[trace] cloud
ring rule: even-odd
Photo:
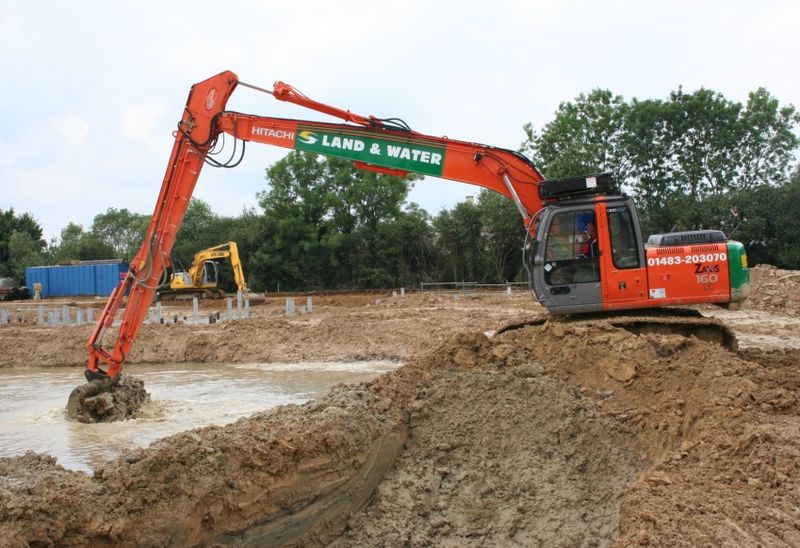
[[[658,4],[619,0],[601,3],[531,0],[408,2],[400,4],[362,0],[287,2],[238,1],[224,9],[209,0],[143,1],[131,6],[92,0],[80,3],[50,3],[45,11],[36,3],[12,3],[0,20],[1,69],[6,78],[0,92],[0,184],[15,191],[0,194],[0,208],[31,212],[56,234],[69,220],[86,223],[109,207],[152,213],[173,141],[172,135],[192,84],[230,68],[244,81],[269,88],[278,78],[294,85],[312,98],[362,114],[403,117],[416,131],[516,149],[523,139],[522,124],[532,122],[538,129],[550,120],[559,103],[599,87],[630,98],[664,98],[681,84],[689,92],[703,85],[739,102],[758,86],[764,86],[783,103],[800,104],[800,82],[791,70],[800,39],[794,28],[800,9],[787,0],[764,3],[678,0]],[[204,170],[195,192],[220,213],[233,215],[256,203],[255,192],[265,189],[264,170],[287,151],[251,144],[243,163],[234,170]],[[279,102],[268,95],[239,88],[228,105],[232,110],[278,117],[331,120],[320,113]],[[434,214],[478,190],[467,185],[432,179],[419,183],[411,197]],[[21,186],[26,180],[37,185],[34,193]]]
[[[159,130],[159,125],[164,123],[166,110],[163,105],[143,105],[131,105],[124,107],[121,113],[121,132],[123,136],[135,141],[139,141],[150,148],[155,149],[160,145],[163,140]]]

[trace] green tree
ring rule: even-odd
[[[112,248],[116,258],[130,261],[137,252],[141,248],[150,219],[147,215],[134,213],[125,208],[118,210],[114,208],[108,208],[106,212],[95,216],[90,229],[91,235],[108,248]]]
[[[64,263],[74,261],[89,260],[112,259],[117,258],[114,248],[108,243],[103,241],[91,232],[85,232],[80,224],[70,223],[60,232],[60,238],[52,241],[49,249],[51,261],[55,263]]]
[[[744,130],[742,140],[741,169],[738,174],[736,187],[745,190],[764,184],[779,185],[788,180],[789,174],[799,142],[794,129],[800,121],[800,116],[792,105],[781,105],[765,88],[760,88],[754,92],[750,93],[745,110],[741,113],[740,120]]]
[[[689,94],[680,89],[670,94],[668,100],[633,100],[629,103],[605,90],[597,90],[560,105],[553,120],[539,133],[529,124],[525,128],[528,137],[522,147],[531,153],[549,178],[605,171],[615,172],[623,188],[635,193],[645,231],[650,232],[718,226],[724,221],[721,210],[715,205],[724,202],[723,196],[760,185],[779,185],[787,179],[798,143],[794,130],[800,120],[792,105],[782,106],[763,88],[751,93],[746,106],[728,100],[719,93],[704,88]]]
[[[259,194],[259,202],[264,211],[265,219],[259,229],[263,231],[262,244],[254,254],[254,265],[268,287],[291,289],[325,287],[383,287],[395,282],[400,274],[378,261],[387,256],[381,242],[385,235],[387,223],[399,222],[403,216],[402,205],[407,195],[410,180],[355,169],[349,161],[301,152],[292,152],[267,170],[268,190]]]
[[[385,240],[399,242],[399,249],[391,255],[395,262],[394,271],[397,277],[397,285],[408,287],[416,285],[422,281],[430,281],[433,277],[438,252],[434,246],[435,236],[430,215],[416,204],[411,202],[395,223],[387,223],[385,230],[392,236],[387,236]]]
[[[184,268],[188,269],[196,253],[201,250],[224,243],[229,241],[229,235],[219,229],[222,223],[220,218],[212,210],[209,204],[197,198],[192,198],[188,206],[171,253],[173,260],[179,262]]]
[[[629,118],[629,128],[639,126],[628,143],[636,180],[633,184],[642,215],[644,227],[649,231],[718,227],[726,221],[728,213],[717,205],[726,201],[726,195],[762,185],[778,185],[786,180],[792,156],[799,142],[791,130],[799,120],[791,105],[781,108],[763,88],[751,94],[746,108],[739,104],[727,100],[720,94],[704,89],[688,95],[680,90],[671,94],[668,103],[652,102],[634,105],[633,112],[641,107],[646,115]],[[647,156],[641,143],[648,143],[653,155]]]
[[[786,184],[778,186],[764,185],[746,189],[724,197],[724,201],[719,205],[720,209],[740,208],[745,218],[740,227],[734,234],[734,238],[741,241],[746,246],[749,263],[755,265],[763,263],[775,265],[780,268],[796,270],[800,268],[800,239],[797,235],[797,211],[800,211],[800,168],[797,168]]]
[[[6,211],[0,210],[0,276],[10,276],[20,279],[24,279],[24,269],[29,266],[33,266],[42,262],[46,243],[43,239],[41,226],[28,212],[18,216],[12,208]]]
[[[487,267],[491,270],[481,277],[490,277],[493,282],[500,283],[517,279],[521,274],[523,268],[521,251],[525,238],[525,230],[519,213],[514,203],[498,193],[483,189],[479,195],[477,205],[481,222],[481,234],[486,252]]]
[[[12,233],[8,244],[10,275],[19,280],[25,280],[25,268],[44,264],[44,256],[40,248],[39,242],[27,231],[16,231]]]
[[[466,202],[458,203],[452,210],[443,210],[434,218],[433,223],[438,235],[437,244],[440,250],[442,263],[441,268],[442,275],[447,281],[463,282],[461,281],[478,282],[484,281],[485,273],[485,253],[480,210],[473,204]]]
[[[624,181],[629,167],[623,144],[624,138],[623,124],[628,113],[628,106],[621,96],[616,96],[607,90],[595,89],[587,95],[581,94],[572,102],[562,102],[557,109],[554,120],[549,123],[538,133],[530,123],[524,125],[526,137],[521,150],[531,154],[536,164],[548,178],[556,178],[609,171],[616,173]]]

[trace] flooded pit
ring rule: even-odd
[[[67,398],[74,387],[84,382],[81,372],[74,369],[0,369],[0,457],[20,455],[30,450],[54,456],[67,469],[90,471],[128,449],[148,445],[157,439],[197,427],[226,424],[251,414],[285,404],[299,404],[322,395],[336,383],[355,383],[371,379],[400,365],[390,361],[326,362],[214,365],[176,365],[128,366],[126,372],[142,379],[153,400],[138,419],[114,423],[84,424],[68,420],[65,409]]]

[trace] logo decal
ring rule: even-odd
[[[317,143],[318,139],[315,133],[311,131],[307,130],[303,130],[298,132],[298,139],[302,142],[306,144],[313,144]]]
[[[421,139],[398,137],[385,137],[356,129],[348,130],[308,128],[298,127],[295,145],[296,150],[304,150],[353,160],[376,166],[415,172],[430,175],[441,176],[443,170],[446,148],[438,143],[431,143]]]
[[[207,110],[211,110],[214,106],[216,102],[216,98],[217,92],[216,88],[211,88],[208,93],[205,100],[205,106]]]

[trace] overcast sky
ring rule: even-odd
[[[764,86],[783,104],[800,105],[800,77],[797,72],[797,55],[800,50],[800,3],[789,1],[538,1],[295,1],[227,1],[82,2],[4,1],[0,24],[0,189],[0,209],[29,212],[41,223],[48,241],[72,220],[88,229],[94,216],[112,207],[152,214],[173,141],[172,135],[192,84],[229,69],[242,81],[270,88],[276,79],[290,83],[312,98],[362,114],[402,118],[416,131],[517,149],[525,137],[521,126],[529,121],[539,128],[549,121],[560,103],[596,88],[606,88],[626,98],[665,98],[681,85],[688,93],[704,86],[742,103],[757,87]],[[256,193],[266,188],[264,169],[285,155],[287,150],[251,144],[242,165],[230,171],[205,167],[194,193],[220,214],[237,215],[245,208],[257,206]],[[269,116],[327,120],[324,116],[240,87],[229,102],[228,109]],[[476,187],[433,178],[417,183],[409,198],[434,214],[477,192]]]

